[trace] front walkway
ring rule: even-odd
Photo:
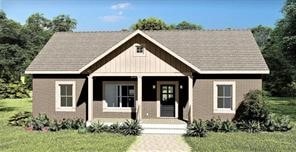
[[[130,147],[129,151],[132,152],[188,152],[190,151],[190,147],[189,146],[184,140],[181,135],[166,135],[148,134],[144,134],[138,137],[137,136],[137,141]]]

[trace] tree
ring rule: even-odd
[[[260,25],[256,27],[251,29],[252,32],[257,43],[261,49],[264,49],[268,42],[269,42],[271,33],[272,32],[272,28],[263,26],[261,25]]]
[[[266,42],[266,38],[268,34],[269,29],[261,27],[253,31],[255,38],[257,42],[261,47],[262,53],[270,69],[270,74],[265,77],[264,81],[264,85],[265,89],[269,91],[272,95],[277,96],[296,96],[296,34],[296,0],[288,0],[283,8],[283,17],[276,25],[275,29],[271,31],[267,43]],[[260,39],[259,32],[263,35]],[[259,29],[260,32],[256,31]]]
[[[137,23],[131,26],[133,27],[130,27],[134,30],[140,29],[141,30],[168,30],[169,28],[169,27],[165,22],[160,19],[153,17],[148,17],[150,18],[143,19],[139,19]]]
[[[202,26],[195,24],[184,21],[181,22],[175,26],[173,25],[172,24],[173,29],[180,30],[201,30],[202,28]]]
[[[71,31],[76,28],[76,24],[77,24],[76,20],[71,18],[67,15],[60,15],[58,16],[53,18],[51,25],[51,30],[53,30],[55,32],[60,32]]]

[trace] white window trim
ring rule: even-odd
[[[76,82],[74,81],[56,81],[55,84],[55,97],[56,97],[55,101],[56,105],[55,107],[56,111],[72,112],[76,111]],[[60,85],[68,85],[66,84],[71,84],[72,86],[72,107],[61,107],[61,100],[60,89]]]
[[[213,99],[213,113],[235,113],[236,107],[236,85],[235,81],[214,81],[213,84],[213,94],[214,92]],[[217,85],[232,85],[232,109],[226,108],[218,108],[217,105],[218,101],[217,100],[218,93],[218,89]]]
[[[146,44],[139,44],[137,43],[132,46],[135,48],[134,51],[134,56],[137,57],[142,57],[146,56],[146,53],[145,52],[147,51],[145,45]],[[142,53],[138,53],[137,50],[137,46],[143,46],[143,52]]]
[[[137,91],[136,86],[137,88],[136,82],[132,81],[103,81],[103,112],[127,112],[131,113],[129,112],[134,112],[136,109],[137,95]],[[105,99],[105,88],[106,84],[110,84],[127,85],[133,85],[135,90],[134,103],[134,107],[108,107],[107,105],[107,101]]]

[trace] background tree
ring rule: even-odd
[[[202,30],[202,26],[200,25],[199,25],[192,23],[184,21],[181,22],[174,26],[173,24],[172,28],[174,29],[179,30]]]
[[[54,32],[61,31],[72,31],[76,26],[76,20],[71,18],[66,15],[60,15],[55,17],[51,20],[44,17],[43,14],[37,13],[33,14],[29,16],[24,25],[22,25],[12,20],[7,18],[6,14],[0,9],[0,74],[1,83],[9,83],[20,80],[20,76],[24,73],[25,69],[31,62],[53,34]],[[28,87],[32,84],[29,82]]]
[[[168,30],[170,28],[165,22],[160,19],[153,17],[148,17],[150,18],[143,19],[139,19],[138,22],[131,26],[132,30],[138,30],[136,29],[145,30]]]
[[[71,18],[67,15],[60,15],[58,16],[53,18],[52,23],[51,21],[52,26],[51,24],[51,30],[55,31],[53,32],[58,32],[71,31],[76,28],[76,24],[77,24],[76,20]]]
[[[260,25],[256,27],[251,29],[252,33],[253,33],[254,37],[255,38],[257,43],[261,49],[264,49],[268,42],[269,42],[271,33],[272,32],[272,28]]]

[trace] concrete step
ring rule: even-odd
[[[185,134],[186,132],[186,130],[187,124],[141,124],[141,125],[143,129],[142,133],[145,134]]]

